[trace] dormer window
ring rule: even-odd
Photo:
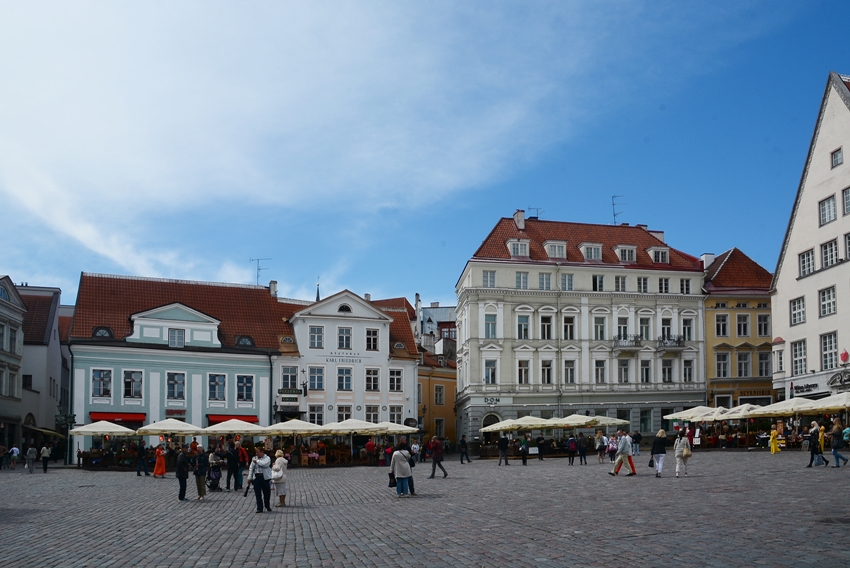
[[[405,347],[404,343],[398,342],[394,344],[394,348],[397,349],[404,349]]]
[[[338,308],[338,312],[345,313],[351,313],[352,311],[351,307],[349,305],[345,304],[341,304]]]
[[[635,247],[618,245],[616,249],[620,262],[635,262],[636,256],[636,251]]]
[[[654,247],[647,250],[650,253],[654,263],[659,264],[669,264],[669,249],[665,248],[658,248]]]
[[[185,329],[169,329],[168,331],[169,347],[174,348],[184,348]]]
[[[11,301],[8,293],[5,287],[1,286],[0,287],[0,299],[7,301]]]
[[[249,336],[238,336],[236,340],[236,345],[238,346],[251,347],[255,347],[254,340]]]
[[[509,241],[508,244],[511,256],[514,257],[529,257],[529,244],[527,240],[516,240],[514,241]]]
[[[560,241],[548,241],[544,243],[547,254],[550,259],[562,259],[566,258],[566,242]]]
[[[602,245],[597,243],[584,243],[580,246],[586,260],[602,260]]]
[[[112,330],[106,327],[97,327],[93,329],[92,337],[99,338],[112,338],[113,334]]]
[[[295,343],[292,337],[288,336],[287,336],[282,339],[282,343],[289,344]]]

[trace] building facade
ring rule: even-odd
[[[705,303],[706,373],[709,405],[729,408],[743,404],[767,405],[777,401],[772,376],[772,340],[770,294],[772,275],[736,247],[716,257],[708,254],[702,256],[705,272],[703,289],[706,296]]]
[[[850,141],[850,77],[830,73],[827,82],[816,124],[775,272],[772,286],[773,294],[772,312],[774,324],[773,352],[774,356],[773,385],[786,399],[796,395],[819,398],[850,388],[850,378],[842,364],[842,355],[850,344],[850,319],[847,314],[850,303],[850,217],[850,171],[843,154],[843,144]]]
[[[475,440],[484,425],[529,414],[546,418],[577,413],[614,416],[630,420],[632,428],[649,433],[662,425],[662,414],[705,403],[703,275],[700,261],[667,245],[661,232],[648,230],[645,226],[608,226],[526,219],[522,210],[510,218],[501,219],[466,265],[456,285],[458,342],[458,416],[461,433]]]
[[[446,356],[427,352],[421,352],[421,361],[418,367],[418,380],[416,395],[420,430],[424,439],[428,439],[432,436],[448,439],[455,443],[459,438],[457,432],[456,417],[457,367],[456,363]]]
[[[15,443],[21,448],[22,440],[22,427],[24,416],[22,412],[22,380],[21,373],[24,337],[23,332],[23,324],[26,306],[8,275],[0,276],[0,443],[8,447]]]

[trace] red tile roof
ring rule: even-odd
[[[418,358],[418,351],[408,316],[406,308],[386,307],[382,307],[378,306],[384,313],[393,318],[390,328],[390,351],[396,356],[405,356]],[[395,349],[396,343],[402,343],[404,346],[404,351]],[[376,304],[378,300],[371,303]]]
[[[73,320],[73,316],[61,316],[60,314],[58,323],[60,342],[66,343],[70,336],[71,327]]]
[[[435,353],[427,352],[423,352],[424,365],[426,366],[439,367],[440,365],[438,357]],[[457,363],[447,358],[445,362],[447,368],[457,369]]]
[[[565,262],[564,259],[550,259],[543,245],[546,241],[567,241],[566,253],[567,257],[566,262],[593,264],[599,261],[586,261],[578,246],[583,243],[598,243],[602,245],[602,263],[628,267],[633,266],[645,269],[657,268],[700,271],[699,261],[694,257],[671,247],[643,227],[623,225],[606,225],[526,219],[524,230],[519,229],[512,218],[501,218],[494,228],[474,254],[472,258],[487,259],[511,259],[506,242],[511,239],[529,239],[529,260],[536,262]],[[634,263],[622,263],[614,249],[617,245],[636,246],[636,258]],[[652,247],[664,247],[669,249],[669,264],[655,264],[646,250]]]
[[[773,275],[737,248],[733,248],[716,257],[713,263],[707,268],[704,283],[704,287],[707,292],[718,291],[722,289],[753,289],[767,293],[771,286]]]
[[[59,292],[50,295],[32,294],[26,294],[26,288],[18,288],[19,293],[27,308],[23,321],[24,340],[25,344],[36,345],[45,345],[49,343],[52,330],[52,322],[59,304]]]
[[[382,308],[386,307],[399,308],[406,310],[408,315],[409,320],[416,320],[416,312],[414,308],[405,297],[400,297],[398,298],[393,298],[376,300],[372,300],[371,303],[376,306]]]

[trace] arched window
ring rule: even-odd
[[[236,340],[236,345],[241,346],[254,347],[254,343],[253,339],[249,336],[238,336]]]
[[[10,298],[8,293],[4,286],[0,286],[0,299],[8,301],[10,301]]]
[[[112,330],[106,327],[97,327],[93,329],[92,337],[101,338],[112,338],[113,334]]]
[[[338,312],[347,313],[351,313],[352,311],[351,307],[349,305],[345,304],[341,304],[338,308]]]

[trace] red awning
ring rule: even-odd
[[[212,414],[208,414],[209,425],[213,425],[232,419],[238,419],[250,423],[258,423],[259,421],[258,416],[246,415],[230,415]]]
[[[126,413],[104,412],[90,412],[91,421],[99,421],[104,420],[112,422],[144,422],[146,417],[146,413]]]

